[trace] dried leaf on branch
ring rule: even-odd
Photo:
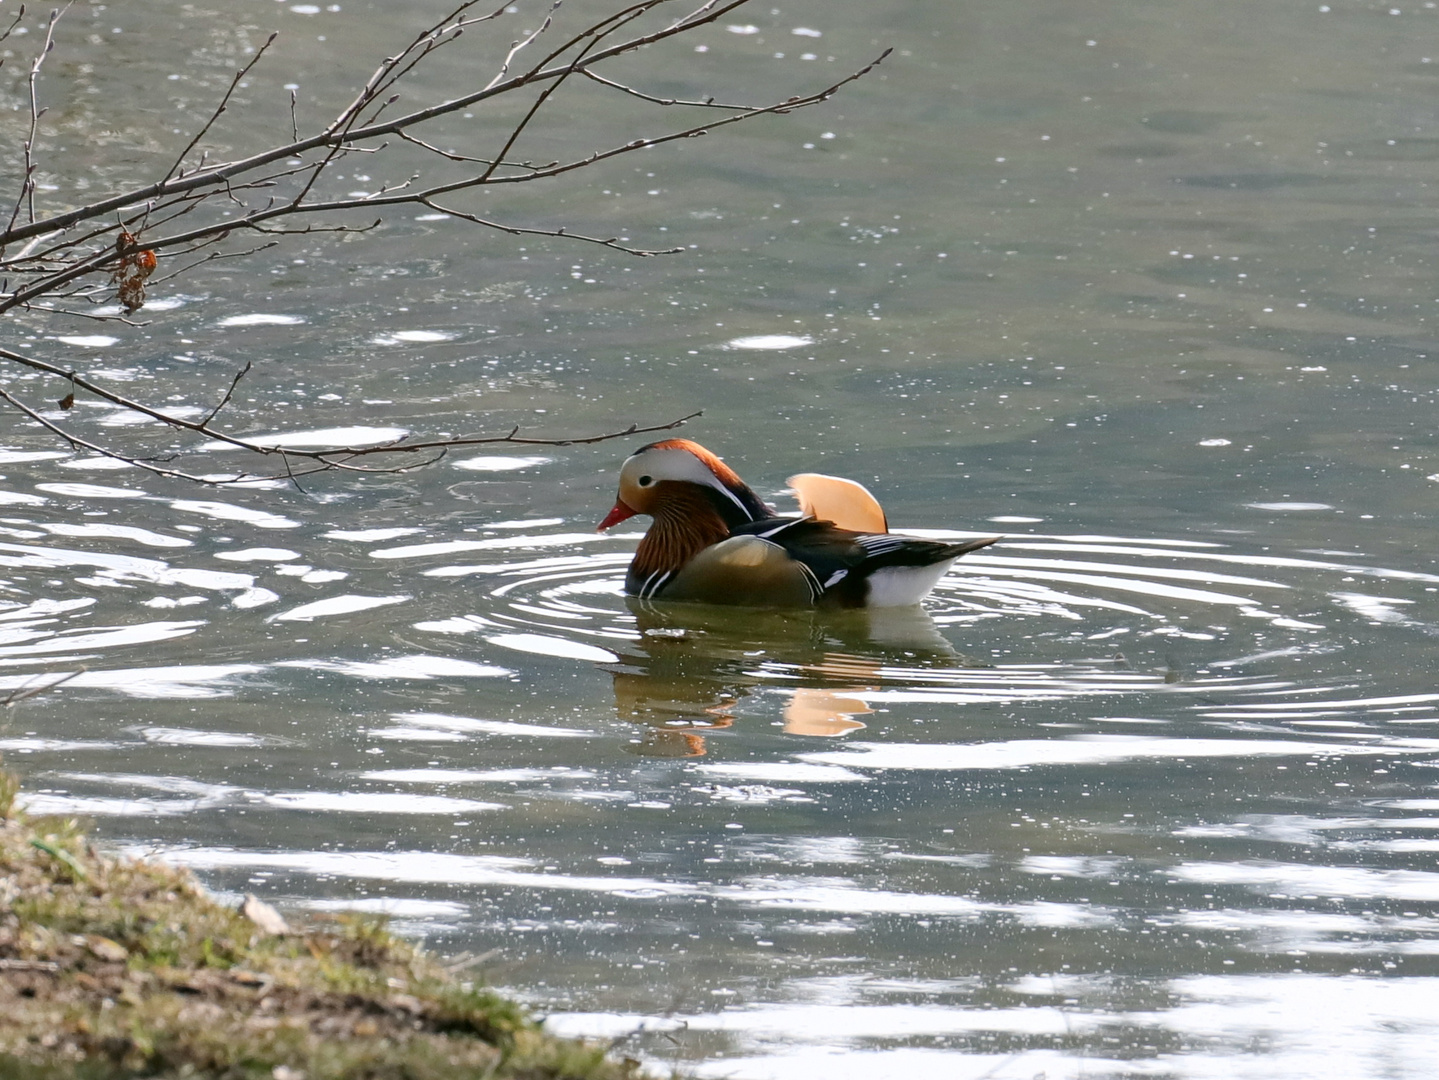
[[[117,284],[117,299],[129,315],[143,307],[145,300],[145,283],[157,267],[157,259],[153,249],[140,249],[137,237],[122,228],[116,241],[116,250],[120,257],[111,279]]]

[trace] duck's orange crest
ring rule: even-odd
[[[743,485],[741,478],[715,454],[699,444],[687,439],[671,439],[652,444],[653,448],[682,450],[690,453],[701,461],[720,481],[728,486]]]

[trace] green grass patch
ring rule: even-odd
[[[380,920],[350,916],[277,935],[211,898],[186,870],[99,853],[74,819],[30,818],[14,809],[15,780],[0,773],[0,1075],[17,1080],[127,1080],[141,1077],[240,1080],[501,1080],[640,1080],[638,1063],[614,1060],[602,1047],[548,1035],[517,1005],[486,989],[459,981],[421,950],[389,933]]]

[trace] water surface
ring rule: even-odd
[[[113,845],[185,862],[222,896],[252,891],[291,909],[380,911],[445,953],[488,954],[474,971],[534,1003],[560,1031],[593,1034],[707,1077],[1427,1077],[1432,1070],[1439,921],[1439,568],[1434,565],[1433,164],[1436,9],[1347,5],[805,2],[755,10],[645,61],[655,89],[792,94],[896,47],[884,69],[825,106],[483,203],[487,213],[694,248],[661,260],[506,237],[402,212],[364,239],[311,238],[191,277],[155,301],[144,327],[28,321],[29,347],[181,408],[206,409],[244,361],[256,363],[230,413],[237,430],[318,441],[525,428],[578,435],[707,410],[689,430],[782,506],[783,477],[804,468],[853,476],[876,489],[897,527],[940,538],[1004,533],[1006,542],[962,560],[921,611],[821,616],[636,605],[619,593],[637,531],[595,535],[628,444],[465,451],[421,473],[202,490],[71,453],[11,417],[0,430],[0,691],[22,695],[0,732],[0,753],[24,775],[32,809],[89,815]],[[287,81],[315,117],[341,100],[354,57],[383,56],[420,5],[247,3],[216,13],[171,3],[72,12],[54,60],[53,198],[62,205],[168,158],[247,48],[280,27],[277,61],[223,136],[243,150],[284,118]],[[564,144],[632,122],[607,95],[568,97],[542,138]],[[146,434],[123,413],[80,400],[82,429],[121,441]],[[426,90],[468,76],[458,58]]]

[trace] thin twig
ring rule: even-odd
[[[281,241],[273,240],[242,251],[230,252],[212,252],[204,258],[195,260],[178,268],[169,274],[150,279],[149,285],[157,284],[182,275],[195,267],[206,263],[228,259],[241,258],[278,246]],[[202,245],[196,246],[174,254],[182,254],[188,251],[199,250]],[[218,238],[213,242],[220,242]]]
[[[210,116],[180,153],[164,175],[164,179],[168,180],[179,172],[185,159],[195,147],[209,132],[213,126],[227,110],[231,98],[243,79],[247,76],[260,61],[278,36],[278,32],[272,32],[265,42],[257,49],[254,55],[245,66],[235,73],[230,84]]]
[[[23,19],[26,12],[26,6],[21,4],[9,26],[0,32],[0,43],[2,43],[12,35]],[[0,65],[3,65],[4,59],[0,57]]]
[[[438,212],[516,236],[527,235],[547,236],[591,243],[643,258],[653,256],[682,253],[684,247],[675,247],[663,249],[646,249],[628,246],[620,242],[618,237],[602,238],[571,232],[563,228],[549,229],[508,225],[465,212],[443,206],[428,198],[419,198],[419,203]]]
[[[751,111],[756,107],[743,105],[720,103],[711,98],[702,101],[671,98],[662,98],[647,94],[625,84],[599,75],[588,66],[579,70],[585,77],[609,87],[619,90],[628,95],[662,106],[678,106],[708,108],[736,111]]]
[[[218,414],[230,401],[241,380],[252,368],[252,364],[249,360],[244,365],[236,374],[222,398],[210,411],[201,422],[201,428],[208,427]]]
[[[31,64],[28,79],[28,97],[30,113],[28,133],[23,143],[24,159],[24,173],[21,188],[10,218],[10,227],[13,228],[22,208],[26,209],[29,223],[33,225],[36,221],[34,201],[36,163],[34,159],[34,145],[38,134],[39,122],[45,110],[39,106],[38,93],[38,84],[41,67],[53,48],[55,27],[61,16],[69,9],[74,0],[68,0],[63,8],[52,10],[46,25],[45,36]],[[4,251],[4,244],[0,242],[0,252]]]
[[[26,699],[40,695],[56,688],[83,674],[88,670],[84,665],[76,670],[62,673],[59,678],[41,685],[35,685],[35,680],[44,676],[37,675],[12,691],[0,702],[0,706],[9,708]]]

